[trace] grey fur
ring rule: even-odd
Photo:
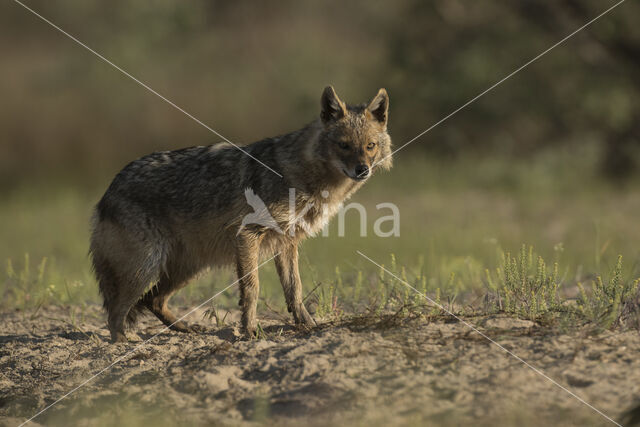
[[[256,268],[260,257],[279,254],[275,260],[289,310],[298,324],[309,326],[315,323],[302,304],[302,289],[298,269],[297,245],[304,238],[322,228],[324,224],[320,207],[324,204],[333,215],[339,205],[363,184],[363,180],[357,180],[353,169],[358,165],[370,166],[391,153],[391,141],[386,129],[388,106],[387,92],[381,89],[369,105],[346,106],[330,86],[323,92],[321,117],[303,128],[285,135],[265,139],[243,147],[249,153],[283,175],[282,179],[228,143],[153,153],[132,162],[118,173],[97,205],[93,216],[90,254],[108,316],[108,323],[113,341],[125,341],[125,323],[133,324],[139,311],[149,309],[164,323],[177,330],[190,331],[191,327],[177,319],[167,306],[168,298],[197,273],[207,267],[235,264],[240,281],[243,329],[250,335],[256,332],[256,308],[259,282]],[[283,233],[250,223],[238,233],[243,217],[252,211],[243,195],[246,188],[252,189],[265,203]],[[289,188],[295,188],[298,209],[312,202],[313,206],[304,217],[311,230],[300,229],[289,217]],[[391,158],[376,166],[386,169],[391,168]],[[322,191],[329,191],[329,197],[323,197]]]

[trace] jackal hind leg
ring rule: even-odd
[[[127,315],[129,311],[135,304],[131,304],[127,305],[119,302],[118,305],[111,308],[107,308],[108,314],[108,326],[111,336],[112,343],[124,343],[128,342],[125,332],[125,327]]]
[[[143,288],[141,284],[132,281],[130,286],[120,289],[120,293],[116,295],[106,305],[108,326],[110,331],[112,342],[117,343],[124,342],[128,342],[125,332],[125,327],[129,322],[131,327],[132,325],[128,318],[130,311],[134,309],[138,296]]]
[[[161,322],[172,330],[185,333],[196,332],[201,332],[205,329],[201,326],[196,324],[189,324],[185,321],[177,317],[168,306],[168,301],[173,294],[188,284],[188,280],[177,281],[170,278],[167,274],[163,274],[157,284],[144,294],[139,303],[149,309]]]

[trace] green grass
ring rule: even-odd
[[[589,294],[582,284],[578,283],[581,295],[577,301],[580,314],[587,320],[594,324],[604,328],[620,325],[631,320],[638,321],[638,286],[640,279],[630,280],[625,280],[622,271],[622,256],[619,256],[615,268],[606,282],[599,276],[592,280]]]
[[[502,266],[496,269],[495,279],[487,269],[487,281],[489,288],[495,291],[498,297],[497,306],[500,310],[534,320],[551,312],[557,311],[561,306],[558,294],[560,283],[558,272],[559,266],[557,261],[549,273],[547,273],[547,264],[541,256],[536,256],[532,246],[527,247],[523,245],[518,256],[513,256],[509,253],[504,254]]]
[[[333,220],[328,237],[318,236],[302,244],[300,266],[306,293],[312,290],[321,316],[374,309],[379,312],[425,305],[395,279],[355,253],[358,249],[446,307],[505,311],[529,319],[546,318],[563,307],[562,297],[577,302],[582,317],[596,321],[612,298],[616,305],[604,324],[617,325],[625,301],[634,293],[633,280],[640,275],[638,267],[640,232],[636,217],[640,209],[640,193],[634,183],[623,189],[601,182],[592,170],[596,154],[586,147],[570,153],[543,154],[534,159],[510,163],[500,159],[460,159],[450,163],[425,159],[399,160],[391,172],[374,177],[353,199],[367,207],[367,237],[359,237],[359,218],[355,209],[346,214],[346,237],[337,237],[338,223]],[[0,273],[1,307],[34,308],[43,304],[78,304],[100,302],[87,255],[90,211],[107,184],[107,180],[96,189],[48,186],[17,189],[6,196],[0,205],[0,258],[6,265]],[[202,301],[235,279],[231,268],[204,273],[173,299],[179,305]],[[401,213],[400,237],[385,238],[373,236],[373,222],[389,212],[376,209],[377,203],[395,202]],[[261,268],[261,304],[279,310],[284,307],[282,293],[273,264]],[[233,290],[215,300],[216,308],[237,307],[237,290]],[[617,255],[622,255],[625,261],[620,265]]]

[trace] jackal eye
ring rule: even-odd
[[[348,150],[349,148],[349,144],[341,141],[342,142],[338,142],[338,146],[342,149],[344,150]]]
[[[376,143],[374,142],[369,142],[366,147],[368,151],[369,150],[372,150],[376,145]]]

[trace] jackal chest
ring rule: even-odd
[[[301,198],[297,200],[294,206],[290,207],[283,228],[284,233],[292,236],[301,237],[312,236],[318,233],[327,225],[329,221],[337,212],[341,205],[341,201],[328,200],[322,197],[314,198]]]

